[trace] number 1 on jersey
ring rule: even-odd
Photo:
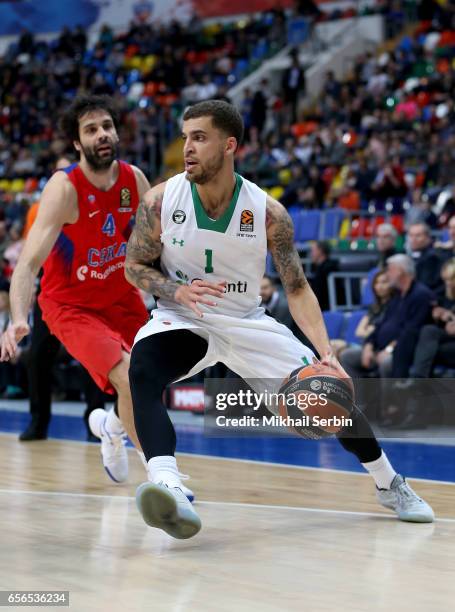
[[[213,251],[211,249],[207,249],[205,250],[206,262],[205,269],[205,273],[213,273],[214,271],[213,267],[212,262]]]

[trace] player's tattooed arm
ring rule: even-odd
[[[266,216],[268,247],[272,254],[274,262],[287,296],[290,313],[298,326],[315,347],[321,357],[322,363],[332,365],[338,369],[343,376],[347,376],[333,356],[319,304],[304,274],[299,256],[294,244],[294,231],[291,218],[283,206],[268,196],[267,201]]]
[[[266,223],[268,247],[272,255],[275,266],[280,276],[282,284],[286,294],[293,294],[305,288],[307,283],[299,256],[294,244],[294,230],[292,221],[284,206],[268,196],[266,208]]]
[[[161,254],[161,208],[164,192],[165,182],[146,192],[138,207],[134,229],[128,242],[125,265],[125,276],[130,283],[143,290],[156,296],[173,299],[179,285],[164,276],[161,271],[152,267]]]

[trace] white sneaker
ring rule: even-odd
[[[106,430],[106,421],[108,413],[102,409],[96,409],[89,414],[89,425],[90,429],[94,435],[101,439],[101,450],[103,465],[108,475],[114,482],[119,483],[125,482],[128,477],[128,455],[125,447],[126,441],[126,431],[119,434],[115,434],[111,433]]]
[[[195,496],[193,491],[182,483],[181,483],[179,487],[191,503],[195,500]],[[149,471],[149,467],[144,455],[145,454],[141,452],[137,452],[143,464],[147,474],[148,480],[152,482],[152,479]],[[191,478],[187,475],[179,472],[179,476],[181,480],[188,480]]]
[[[201,528],[201,522],[192,505],[179,487],[169,488],[163,481],[157,484],[150,482],[145,482],[138,487],[136,494],[136,502],[138,509],[147,525],[161,529],[173,537],[179,539],[188,539],[197,534]]]
[[[181,483],[180,488],[184,494],[191,503],[194,502],[195,498],[194,492],[183,484],[184,483]],[[179,476],[181,480],[189,480],[190,476],[179,472]]]
[[[434,513],[431,507],[415,493],[400,474],[397,474],[392,481],[390,489],[377,489],[376,493],[378,500],[383,506],[396,512],[400,520],[411,522],[429,523],[434,521]]]

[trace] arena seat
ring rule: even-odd
[[[344,210],[339,208],[334,208],[323,211],[322,228],[322,234],[321,238],[325,240],[330,239],[337,238],[340,230],[341,225],[346,216]]]
[[[304,210],[294,217],[295,229],[295,240],[298,242],[305,242],[319,239],[319,233],[321,217],[321,212],[317,210],[312,210],[308,211]]]
[[[342,312],[323,311],[323,316],[325,324],[327,329],[328,335],[330,339],[341,338],[342,330],[344,322],[344,317]]]
[[[362,309],[360,310],[356,310],[351,313],[346,315],[346,319],[345,330],[343,336],[345,340],[349,343],[356,344],[362,344],[362,339],[358,337],[355,333],[358,325],[360,321],[367,312],[367,311]]]
[[[373,279],[379,270],[379,267],[374,267],[369,271],[367,276],[366,281],[362,288],[362,293],[361,302],[363,306],[367,306],[371,305],[374,301],[375,297],[372,289]]]

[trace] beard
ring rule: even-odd
[[[110,145],[111,149],[111,153],[108,155],[99,155],[94,147],[92,148],[81,146],[82,151],[90,168],[95,172],[98,172],[106,170],[110,167],[117,157],[118,155],[118,144],[110,141],[104,144],[104,146]]]
[[[187,172],[186,174],[186,178],[189,182],[202,185],[207,183],[215,177],[219,172],[222,168],[224,163],[224,153],[220,150],[218,154],[204,165],[199,162],[200,171],[191,174]]]

